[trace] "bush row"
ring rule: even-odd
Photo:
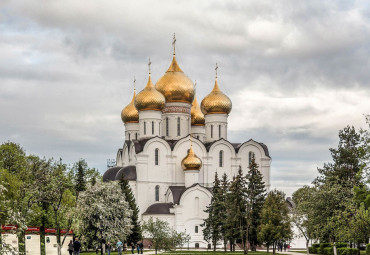
[[[313,254],[334,255],[333,245],[329,243],[322,243],[320,244],[314,244],[310,247],[309,248],[309,254]],[[336,244],[337,250],[337,255],[360,255],[360,253],[359,249],[355,248],[347,248],[347,243],[338,243]],[[367,245],[366,251],[366,255],[370,255],[370,245]]]

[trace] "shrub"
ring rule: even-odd
[[[329,243],[320,243],[320,245],[317,251],[318,251],[318,254],[324,254],[324,248],[328,247],[332,247],[333,246]]]
[[[370,255],[370,244],[367,244],[366,247],[366,255]]]
[[[323,254],[326,255],[334,255],[333,247],[327,247],[323,249]]]
[[[337,251],[337,255],[360,255],[360,253],[359,249],[355,248],[338,248]]]
[[[347,248],[348,244],[343,242],[341,243],[336,243],[336,247],[339,248]]]
[[[317,248],[318,249],[320,245],[320,244],[315,243],[314,245],[313,243],[311,247],[309,247],[309,253],[312,254],[317,254],[318,252]]]

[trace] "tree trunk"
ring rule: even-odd
[[[306,239],[306,254],[309,255],[309,246],[308,248],[309,243],[309,239]]]
[[[274,242],[273,244],[273,255],[275,255],[276,250],[276,246]]]
[[[157,255],[157,248],[155,248],[155,254]]]
[[[228,240],[224,239],[224,250],[225,254],[227,250],[227,241]]]
[[[269,253],[269,248],[270,248],[268,243],[267,245],[266,243],[267,249],[267,253]]]
[[[216,251],[216,247],[217,241],[215,240],[213,240],[213,251],[215,252]]]

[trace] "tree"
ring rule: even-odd
[[[152,244],[152,246],[155,250],[155,254],[157,254],[158,250],[162,249],[167,250],[169,250],[172,244],[171,237],[171,230],[169,226],[168,222],[157,219],[155,221],[151,216],[148,221],[143,223],[142,228],[144,232],[144,236],[150,240]]]
[[[240,166],[238,172],[238,173],[230,184],[229,192],[227,198],[228,203],[227,207],[231,209],[228,215],[227,225],[229,230],[227,235],[229,240],[240,241],[243,248],[246,253],[247,249],[247,239],[246,241],[247,234],[245,230],[246,228],[246,215],[247,203],[246,192],[247,186],[246,179]]]
[[[312,206],[311,208],[310,202],[313,201],[313,195],[314,189],[308,186],[304,186],[293,193],[293,201],[294,203],[290,209],[292,223],[296,226],[300,233],[300,236],[304,237],[306,241],[306,253],[309,254],[309,249],[308,247],[310,239],[312,239],[312,232],[315,227],[309,219],[311,219],[313,215]]]
[[[292,234],[288,212],[288,208],[285,201],[285,197],[284,193],[280,191],[275,190],[270,192],[267,196],[261,212],[261,224],[259,228],[258,238],[260,242],[265,243],[269,250],[269,245],[273,245],[273,254],[275,254],[276,247],[279,241],[287,240],[291,238]]]
[[[85,191],[86,189],[87,182],[86,181],[86,172],[88,168],[88,166],[85,160],[81,159],[79,161],[75,163],[73,168],[75,172],[75,184],[76,200],[78,197],[80,192]]]
[[[224,250],[226,253],[228,238],[228,224],[227,220],[231,211],[227,209],[231,209],[232,208],[227,208],[227,197],[229,190],[229,182],[226,173],[224,173],[221,180],[220,187],[220,210],[221,216],[220,214],[221,222],[221,235],[223,240],[224,246]],[[230,245],[231,247],[231,242]]]
[[[120,190],[120,185],[116,182],[103,182],[98,179],[95,185],[89,184],[88,183],[86,191],[81,192],[77,206],[78,212],[76,222],[77,231],[89,245],[93,244],[97,239],[97,237],[102,238],[103,234],[107,240],[125,240],[131,232],[131,218],[132,212],[127,201]]]
[[[248,230],[248,240],[252,248],[252,250],[256,250],[256,246],[259,244],[257,235],[259,226],[261,221],[261,213],[264,202],[266,196],[266,192],[265,185],[263,181],[263,177],[261,173],[258,168],[258,166],[255,161],[255,157],[253,153],[252,155],[251,162],[249,166],[249,170],[246,178],[248,183],[247,188],[247,199],[248,197],[247,206],[247,218]]]
[[[220,181],[216,172],[212,190],[212,196],[210,204],[205,211],[209,215],[204,221],[203,226],[204,226],[203,230],[203,234],[206,241],[211,240],[213,246],[214,252],[216,249],[217,243],[222,237],[222,233],[221,228],[225,210],[223,210],[222,205],[222,191],[220,185]]]
[[[132,212],[131,218],[131,222],[132,226],[131,233],[128,237],[127,240],[129,244],[132,243],[137,243],[142,238],[141,227],[139,221],[139,209],[137,205],[128,180],[125,180],[124,175],[122,175],[122,177],[120,181],[120,185],[122,192],[125,196],[126,200],[127,201]]]

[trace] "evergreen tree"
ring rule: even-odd
[[[221,216],[220,214],[221,224],[221,235],[223,240],[224,246],[224,251],[226,252],[227,247],[228,235],[228,227],[227,222],[228,216],[230,213],[230,208],[227,207],[227,198],[229,187],[229,182],[226,173],[224,173],[221,180],[220,187],[221,188],[220,193],[220,208]]]
[[[203,232],[204,238],[207,241],[211,240],[213,246],[213,250],[216,250],[217,241],[222,238],[221,225],[222,227],[222,219],[224,216],[225,211],[222,211],[222,207],[221,203],[222,199],[222,191],[220,185],[220,181],[216,172],[212,190],[212,198],[210,204],[205,211],[208,215],[208,218],[204,220],[203,226],[204,226]]]
[[[265,185],[263,181],[263,177],[261,173],[258,169],[258,165],[255,161],[255,157],[252,153],[252,158],[249,167],[249,171],[246,177],[248,183],[247,188],[248,204],[249,210],[248,217],[247,221],[250,223],[249,227],[248,236],[248,240],[251,246],[251,250],[256,250],[256,246],[259,244],[257,235],[258,231],[258,226],[260,225],[261,217],[261,212],[266,196],[266,192]]]
[[[125,196],[126,200],[128,203],[131,210],[132,210],[131,221],[132,226],[131,233],[127,238],[128,245],[129,244],[133,243],[136,244],[142,238],[142,234],[141,227],[139,221],[139,209],[137,206],[136,201],[129,184],[129,181],[124,179],[124,175],[122,175],[122,177],[120,181],[120,185],[122,192]]]
[[[245,229],[246,219],[246,201],[247,203],[246,194],[246,189],[247,185],[245,177],[243,174],[241,167],[239,167],[238,173],[233,180],[230,185],[229,192],[227,195],[227,206],[230,210],[229,211],[230,213],[227,222],[228,233],[227,234],[228,238],[231,242],[229,243],[234,245],[235,242],[241,242],[242,246],[246,248],[246,239],[245,241],[246,235]]]
[[[79,161],[74,164],[75,178],[75,184],[76,200],[78,197],[79,193],[86,190],[86,172],[88,168],[88,166],[85,160],[81,159]]]

